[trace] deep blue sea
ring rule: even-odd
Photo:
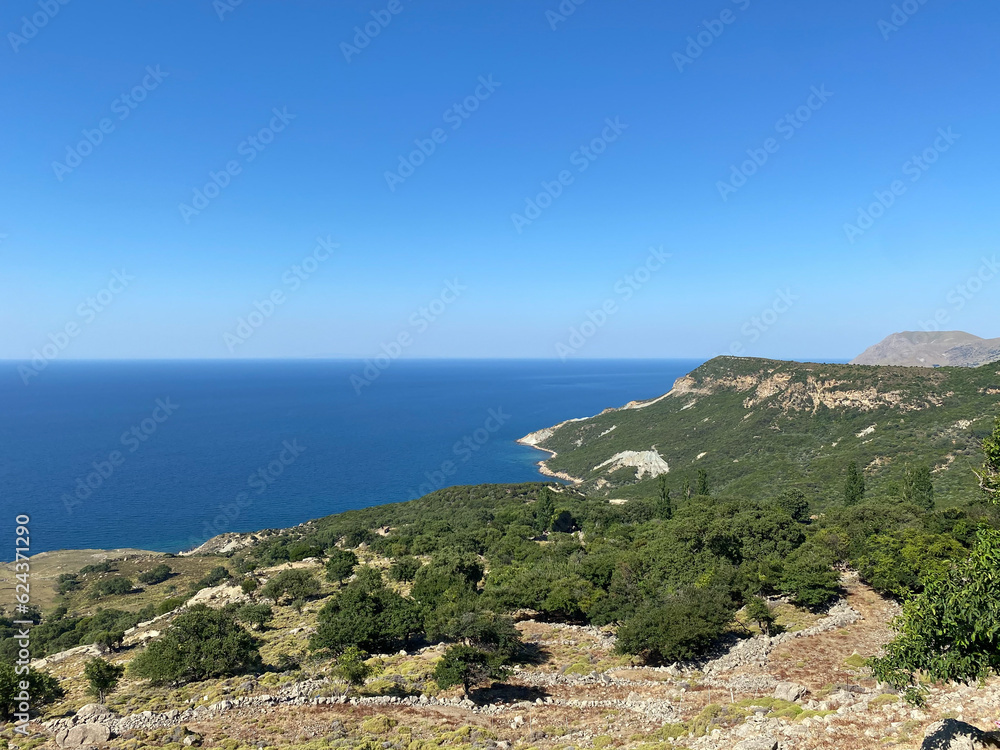
[[[290,526],[330,513],[410,499],[447,485],[541,480],[536,464],[546,454],[514,443],[518,437],[566,419],[593,415],[605,408],[666,393],[675,379],[701,364],[691,360],[573,361],[396,361],[358,395],[349,379],[362,373],[363,363],[310,359],[306,361],[215,361],[53,362],[26,386],[10,361],[0,366],[0,503],[4,516],[2,527],[11,529],[15,513],[30,514],[32,553],[55,549],[133,547],[172,552],[189,548],[218,533]]]

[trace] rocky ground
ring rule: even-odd
[[[78,673],[92,646],[47,659],[44,666],[58,673],[72,689],[66,703],[32,727],[36,734],[30,740],[15,739],[10,726],[2,733],[11,748],[112,747],[130,750],[151,747],[205,746],[233,750],[276,747],[422,750],[426,748],[628,748],[638,750],[779,750],[920,748],[928,729],[935,737],[925,747],[964,749],[989,746],[987,736],[961,744],[944,737],[962,721],[989,730],[1000,717],[1000,681],[981,686],[933,686],[927,706],[919,710],[883,691],[867,676],[863,658],[876,654],[890,634],[888,624],[898,608],[847,576],[845,599],[820,616],[778,605],[786,631],[776,636],[738,637],[705,662],[653,668],[634,665],[613,652],[613,634],[602,629],[526,621],[518,626],[540,656],[538,664],[519,668],[506,685],[474,692],[470,699],[455,691],[439,693],[428,678],[441,647],[377,657],[380,672],[358,695],[348,695],[319,663],[283,673],[202,683],[178,690],[152,689],[140,683],[124,685],[106,706],[88,704]],[[311,612],[289,611],[279,616],[268,646],[291,652],[309,635]],[[129,643],[141,643],[163,625],[162,621],[145,624],[129,634]],[[237,594],[222,587],[201,597],[221,603]]]

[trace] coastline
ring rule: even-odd
[[[552,451],[527,442],[526,443],[523,438],[516,441],[519,444],[527,446],[546,453],[550,454],[546,459],[536,462],[539,472],[544,475],[549,477],[563,480],[568,482],[575,486],[583,483],[583,479],[574,477],[564,472],[553,471],[547,467],[546,461],[550,460],[558,455],[555,451]]]

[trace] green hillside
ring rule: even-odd
[[[951,504],[975,494],[975,480],[970,468],[976,465],[980,443],[1000,411],[1000,374],[997,363],[976,368],[914,368],[784,362],[772,360],[718,357],[677,381],[672,391],[660,399],[610,410],[592,418],[571,422],[528,436],[525,441],[559,454],[546,462],[548,468],[583,480],[583,492],[625,498],[655,495],[656,479],[631,467],[600,466],[622,452],[655,450],[669,466],[668,485],[676,493],[687,479],[694,486],[699,468],[707,471],[713,492],[770,497],[794,485],[821,506],[836,498],[847,463],[855,460],[865,471],[871,492],[893,495],[908,464],[931,466],[939,503]]]

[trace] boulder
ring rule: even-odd
[[[105,705],[97,703],[92,703],[83,705],[75,714],[78,720],[90,719],[98,722],[105,718],[110,718],[114,716],[113,711]]]
[[[737,743],[732,750],[779,750],[779,741],[771,737],[765,738],[757,738],[747,739]]]
[[[983,731],[972,725],[952,719],[946,719],[930,725],[927,729],[921,750],[986,750],[990,748],[1000,748],[1000,733]]]
[[[775,688],[773,696],[776,699],[794,702],[800,699],[807,692],[807,688],[798,684],[790,682],[780,682]]]
[[[97,723],[83,723],[57,733],[56,738],[57,744],[65,748],[75,748],[87,746],[104,745],[110,738],[111,734],[110,730],[106,725]]]

